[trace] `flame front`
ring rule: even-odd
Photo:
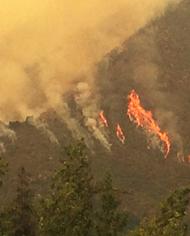
[[[99,114],[99,119],[102,124],[106,127],[108,127],[108,122],[104,114],[104,111],[101,111]]]
[[[156,135],[162,143],[163,145],[165,157],[166,159],[168,155],[170,150],[170,146],[171,146],[169,138],[166,132],[162,132],[159,126],[154,119],[152,114],[151,111],[147,111],[141,106],[141,102],[139,97],[135,90],[132,90],[128,97],[129,102],[128,105],[128,110],[127,114],[128,114],[130,120],[137,124],[137,126],[139,126],[141,127],[150,133]]]
[[[124,144],[125,142],[125,136],[122,130],[120,125],[118,124],[117,123],[116,130],[116,134],[119,140]]]

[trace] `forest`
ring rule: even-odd
[[[120,193],[125,194],[126,199],[128,192],[114,186],[112,177],[110,173],[106,173],[104,177],[101,181],[96,181],[91,172],[91,162],[88,156],[88,150],[83,140],[79,141],[64,148],[64,150],[67,156],[66,160],[60,160],[61,164],[59,169],[55,172],[52,178],[48,193],[44,196],[35,196],[30,185],[30,176],[25,168],[21,167],[18,172],[17,191],[16,197],[8,207],[1,207],[0,218],[0,236],[7,236],[75,236],[168,236],[188,236],[187,212],[189,200],[190,189],[186,188],[176,190],[164,201],[160,204],[160,208],[156,215],[141,219],[138,225],[131,227],[128,221],[128,214],[127,209],[123,208],[125,203],[120,200]],[[7,167],[7,163],[1,159],[0,173],[1,175],[1,184],[3,184],[3,175],[6,175]]]

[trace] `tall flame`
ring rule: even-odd
[[[151,111],[147,111],[141,106],[141,102],[139,96],[136,92],[135,90],[132,90],[128,97],[128,102],[129,100],[128,106],[128,110],[127,114],[128,114],[130,120],[137,124],[137,126],[139,126],[141,127],[150,133],[156,135],[160,140],[163,144],[164,151],[165,157],[166,159],[168,155],[170,150],[170,146],[171,146],[169,138],[166,132],[162,132],[159,126],[154,119],[152,114]]]
[[[106,127],[108,127],[108,122],[104,114],[104,111],[101,111],[99,114],[99,119],[102,124]]]
[[[125,136],[122,130],[120,125],[118,124],[117,123],[116,130],[116,134],[119,140],[124,144],[125,142]]]

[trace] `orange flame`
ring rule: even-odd
[[[117,123],[116,130],[116,134],[119,140],[124,144],[125,142],[125,137],[120,125],[118,124]]]
[[[99,114],[99,119],[102,124],[106,127],[108,127],[108,123],[106,118],[104,114],[104,111],[101,111]]]
[[[167,133],[161,131],[160,127],[158,125],[154,119],[152,114],[151,111],[147,111],[141,106],[141,102],[139,96],[133,89],[128,97],[129,102],[128,106],[128,110],[127,114],[128,114],[130,120],[137,124],[137,126],[139,126],[143,128],[147,131],[157,136],[161,141],[163,144],[165,157],[166,159],[169,153],[171,144],[168,136]]]

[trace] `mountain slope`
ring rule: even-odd
[[[189,135],[190,131],[189,121],[190,115],[189,106],[190,101],[189,96],[190,88],[189,83],[190,69],[189,65],[190,53],[189,47],[190,33],[190,5],[188,1],[183,1],[177,8],[169,11],[164,15],[140,31],[121,46],[121,48],[115,49],[103,58],[99,64],[96,76],[96,82],[101,103],[101,107],[104,111],[109,122],[109,128],[106,132],[112,144],[111,152],[107,151],[92,137],[94,151],[91,155],[94,174],[99,178],[103,175],[106,170],[111,170],[115,181],[120,187],[130,192],[121,196],[130,212],[135,215],[141,216],[154,211],[159,201],[165,197],[172,191],[179,187],[189,185],[190,167],[188,163],[179,163],[177,159],[177,152],[183,152],[187,156],[190,149]],[[16,122],[10,123],[10,127],[16,132],[17,136],[15,143],[11,143],[5,140],[7,152],[3,156],[9,163],[9,171],[5,179],[5,184],[2,190],[2,199],[10,199],[14,195],[17,169],[23,164],[31,174],[31,180],[36,193],[42,193],[47,190],[49,179],[54,170],[60,165],[59,160],[62,154],[62,147],[73,141],[71,133],[55,112],[50,111],[42,115],[59,141],[60,145],[51,142],[45,134],[26,121],[22,123]],[[167,130],[171,135],[172,149],[166,161],[159,149],[147,149],[147,138],[144,132],[129,121],[126,116],[127,106],[127,94],[134,88],[139,94],[146,109],[151,110],[163,130]],[[118,121],[126,134],[126,144],[122,145],[115,136],[115,125]],[[80,113],[70,94],[70,104],[74,115],[80,120]]]

